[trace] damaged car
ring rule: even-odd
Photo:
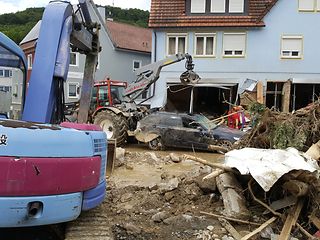
[[[138,141],[141,142],[147,143],[150,149],[155,150],[161,150],[167,147],[185,148],[203,150],[212,150],[225,152],[229,150],[233,143],[240,139],[245,133],[239,130],[226,127],[227,126],[217,125],[204,116],[197,114],[174,113],[164,112],[156,112],[147,116],[138,122],[137,129],[135,132],[135,136]]]

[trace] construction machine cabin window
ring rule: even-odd
[[[177,35],[173,34],[169,34],[167,37],[167,55],[173,55],[179,53],[186,53],[187,46],[186,44],[186,40],[187,38],[185,34],[181,34]]]
[[[202,56],[206,56],[211,57],[215,56],[215,34],[197,34],[199,33],[195,34],[195,56],[199,56],[198,57]]]
[[[223,56],[226,57],[243,57],[245,56],[246,46],[246,33],[224,33],[223,38]]]
[[[303,37],[301,36],[282,36],[281,49],[281,58],[288,59],[301,59],[302,57],[303,41]]]

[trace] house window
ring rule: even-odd
[[[205,13],[206,4],[206,0],[191,0],[191,13]]]
[[[100,53],[98,53],[97,64],[97,69],[101,68],[100,67],[100,59],[101,61]]]
[[[299,0],[298,3],[299,7],[298,5],[299,11],[314,11],[316,8],[316,6],[319,1],[317,0]]]
[[[244,11],[244,0],[229,0],[229,13],[243,13]]]
[[[133,71],[134,71],[139,68],[141,67],[142,63],[142,61],[138,60],[133,60]]]
[[[211,12],[214,13],[225,13],[226,9],[226,0],[211,0]]]
[[[75,52],[70,52],[70,66],[78,66],[78,62],[79,54]]]
[[[215,34],[196,34],[195,39],[195,55],[198,56],[215,56]]]
[[[223,56],[226,57],[243,57],[245,56],[246,46],[246,33],[224,33],[223,38]]]
[[[27,59],[28,69],[32,69],[33,61],[32,54],[28,54],[27,57]]]
[[[68,97],[71,98],[78,98],[79,94],[79,84],[77,83],[68,83]]]
[[[298,58],[298,59],[302,57],[303,40],[302,36],[284,36],[282,37],[281,50],[281,57],[284,58]]]
[[[185,34],[178,35],[174,34],[170,34],[167,38],[167,55],[173,55],[179,53],[186,53],[187,46],[186,41],[187,38]]]
[[[0,77],[4,77],[7,78],[12,77],[12,70],[2,69],[4,70],[0,70]]]

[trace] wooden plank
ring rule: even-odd
[[[243,224],[247,224],[252,225],[259,226],[262,224],[257,223],[244,220],[225,216],[212,213],[204,212],[205,211],[200,211],[201,214],[203,214],[219,218],[225,219],[230,221],[239,223]]]
[[[320,219],[313,214],[309,216],[310,221],[318,228],[319,231],[320,229]]]
[[[289,80],[285,82],[283,86],[282,93],[282,112],[289,113],[290,108],[291,92],[291,81]]]
[[[115,158],[116,150],[116,141],[114,140],[108,140],[108,145],[107,158],[106,175],[106,176],[110,177],[113,171],[114,167],[114,161],[116,157]]]
[[[241,240],[241,236],[235,228],[225,219],[219,218],[219,220],[223,227],[230,233],[233,238],[237,240]]]
[[[278,217],[273,217],[267,221],[259,227],[252,232],[241,238],[241,240],[247,240],[254,236],[255,235],[259,233],[264,229],[274,222],[277,218]]]
[[[263,84],[260,80],[257,84],[257,102],[263,104],[264,104],[264,97]]]
[[[297,204],[293,207],[293,213],[289,213],[286,220],[283,228],[281,232],[278,240],[288,240],[290,237],[290,235],[292,228],[296,223],[302,209],[304,201],[304,199],[300,199]]]

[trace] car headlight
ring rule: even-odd
[[[234,137],[232,138],[236,141],[240,140],[240,138],[238,137]]]

